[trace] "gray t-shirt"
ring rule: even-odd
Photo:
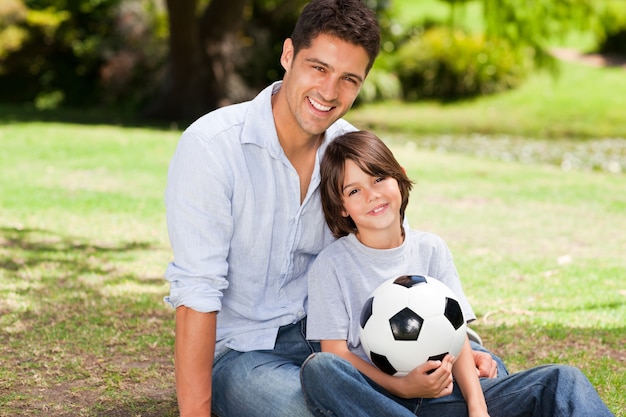
[[[384,250],[370,248],[360,243],[354,233],[339,239],[328,246],[320,253],[309,271],[308,280],[308,303],[307,338],[311,340],[346,340],[351,351],[368,361],[359,339],[359,323],[362,306],[372,291],[386,280],[404,275],[421,275],[433,277],[448,285],[458,298],[465,318],[468,322],[475,319],[474,313],[466,298],[449,248],[439,236],[429,233],[406,229],[406,237],[402,245],[396,248]]]

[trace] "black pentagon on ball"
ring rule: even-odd
[[[431,356],[426,360],[431,361],[442,361],[444,358],[449,352],[446,352],[436,355]],[[437,368],[433,369],[432,369],[426,372],[426,374],[430,374],[429,375],[434,372]]]
[[[424,321],[425,320],[407,306],[389,319],[389,321],[394,339],[402,341],[414,341],[418,339]]]
[[[398,277],[394,280],[394,284],[401,285],[407,288],[410,288],[418,284],[428,283],[427,282],[426,278],[424,276],[416,275],[406,275]]]
[[[462,311],[458,302],[454,299],[446,297],[446,305],[444,315],[450,322],[457,331],[464,323],[464,319]]]
[[[374,298],[372,297],[371,297],[365,302],[361,312],[360,320],[360,324],[361,328],[365,328],[365,326],[367,322],[372,315],[372,311]]]
[[[386,373],[390,375],[394,375],[397,371],[391,364],[387,358],[383,355],[378,354],[374,352],[370,352],[370,356],[373,363],[381,370]]]

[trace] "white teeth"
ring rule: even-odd
[[[373,210],[374,213],[378,213],[382,211],[384,208],[385,207],[380,207]]]
[[[329,106],[324,106],[310,98],[309,97],[309,101],[313,107],[321,111],[325,111],[326,112],[331,110],[333,108]]]

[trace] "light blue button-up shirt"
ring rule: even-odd
[[[316,164],[305,200],[300,205],[300,182],[297,172],[285,155],[278,139],[273,119],[271,97],[282,85],[278,82],[264,90],[252,101],[222,108],[203,116],[187,128],[182,135],[170,165],[165,199],[167,222],[174,258],[164,273],[170,284],[170,295],[164,299],[174,308],[183,305],[201,312],[218,311],[216,355],[226,347],[241,351],[273,349],[279,326],[297,322],[306,315],[307,289],[306,273],[317,254],[333,239],[324,221],[319,194],[319,160],[329,140],[355,128],[341,119],[327,130],[326,139],[317,153]]]

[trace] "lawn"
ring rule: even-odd
[[[416,183],[407,215],[413,227],[441,234],[451,247],[467,293],[479,317],[475,325],[490,349],[502,356],[512,371],[552,361],[581,367],[617,417],[626,415],[626,257],[626,198],[623,169],[625,112],[615,111],[599,137],[588,136],[603,117],[573,105],[558,130],[559,109],[529,98],[539,90],[532,83],[511,94],[443,108],[432,104],[365,107],[352,112],[354,123],[370,124],[390,144]],[[173,312],[161,300],[168,290],[162,275],[171,255],[164,222],[163,194],[168,163],[180,134],[180,130],[36,120],[38,115],[4,107],[4,122],[0,127],[0,325],[0,416],[176,416],[173,370]],[[622,98],[612,69],[590,69],[588,80],[600,80],[587,90],[609,97],[600,85]],[[473,123],[485,109],[495,106],[530,131],[506,131],[507,121],[488,119]],[[561,81],[577,83],[586,68],[572,65]],[[613,162],[614,170],[589,162],[592,158]],[[580,163],[564,163],[572,152]],[[563,132],[558,139],[540,132]],[[567,131],[566,117],[575,120]],[[603,85],[606,78],[617,84]],[[539,111],[546,117],[535,120]]]

